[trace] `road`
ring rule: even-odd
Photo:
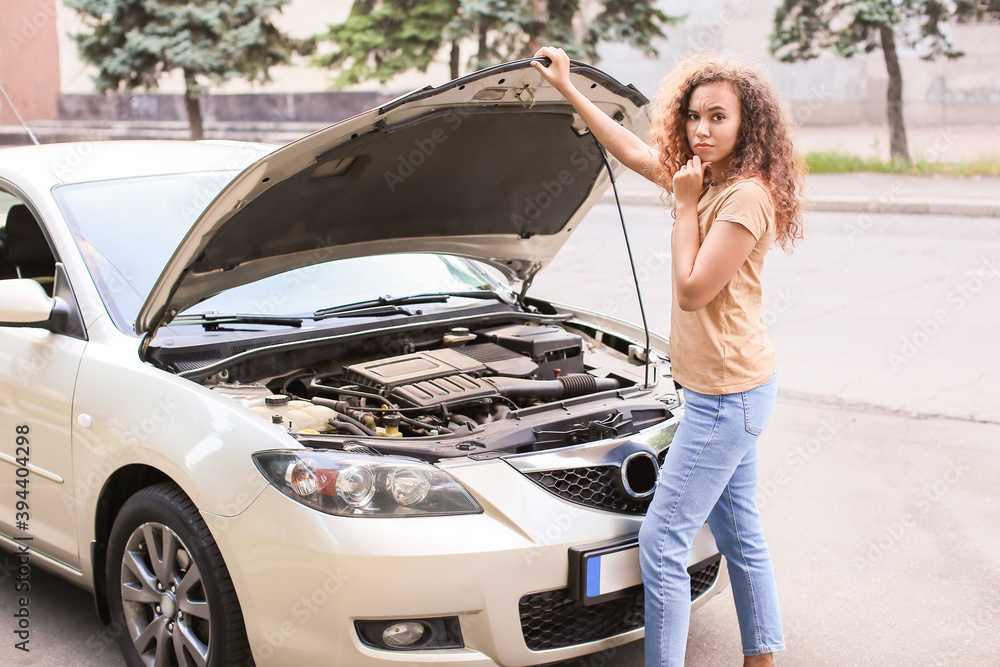
[[[1000,323],[1000,221],[951,217],[829,213],[809,215],[808,238],[791,256],[772,250],[765,271],[765,315],[778,356],[780,391],[776,413],[760,442],[759,502],[776,568],[788,646],[779,661],[792,665],[1000,665],[1000,508],[994,488],[1000,472],[1000,349],[995,342]],[[534,291],[554,299],[618,313],[624,319],[639,321],[617,213],[608,205],[595,210],[547,272],[537,280]],[[625,208],[650,327],[669,331],[669,218],[660,209]],[[738,664],[740,643],[731,595],[715,597],[692,617],[687,664],[706,667]],[[605,664],[640,667],[641,645],[621,647]]]
[[[929,216],[877,216],[817,213],[809,216],[809,239],[790,256],[773,250],[765,272],[765,314],[778,355],[781,388],[776,414],[761,440],[760,504],[775,564],[789,649],[778,656],[781,663],[808,667],[824,665],[977,665],[1000,664],[1000,507],[993,488],[1000,477],[1000,349],[995,343],[1000,324],[1000,221]],[[639,320],[615,209],[601,204],[581,226],[555,263],[535,282],[533,293]],[[97,623],[89,594],[38,571],[33,576],[31,655],[18,654],[7,631],[0,647],[0,665],[115,667],[122,665],[108,632]],[[668,217],[656,207],[625,207],[651,328],[669,330],[669,268]],[[687,664],[703,667],[739,664],[739,633],[729,592],[705,604],[692,618]],[[560,667],[639,667],[643,661],[640,641]],[[14,608],[11,593],[0,594],[0,625],[8,627]]]

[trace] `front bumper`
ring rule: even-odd
[[[452,465],[447,470],[472,491],[485,510],[483,514],[447,517],[363,518],[329,516],[302,506],[269,487],[241,516],[224,519],[206,517],[226,560],[241,603],[254,658],[258,665],[337,665],[341,667],[434,663],[458,666],[533,665],[577,657],[642,638],[640,594],[586,608],[567,598],[569,548],[637,533],[642,518],[580,507],[550,494],[501,460]],[[354,623],[359,620],[428,618],[458,616],[465,648],[397,651],[374,649],[360,642]],[[696,540],[690,563],[718,563],[717,575],[703,569],[699,578],[696,607],[726,587],[728,579],[709,530],[704,527]]]

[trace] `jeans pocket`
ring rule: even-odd
[[[743,406],[745,418],[745,430],[752,435],[759,436],[763,429],[764,424],[760,424],[751,418],[754,411],[751,406],[752,401],[751,401],[748,396],[746,391],[741,394],[743,401]]]
[[[759,436],[769,421],[774,411],[777,393],[777,384],[773,376],[769,381],[753,389],[741,393],[745,419],[745,430],[755,436]]]

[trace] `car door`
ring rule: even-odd
[[[8,547],[24,544],[72,568],[80,563],[74,505],[71,427],[74,386],[86,341],[82,329],[61,333],[34,326],[16,326],[0,324],[0,532]],[[66,293],[65,274],[30,205],[18,197],[0,188],[0,280],[28,278],[38,281],[49,295]]]

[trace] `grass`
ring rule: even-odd
[[[1000,175],[1000,158],[988,157],[956,163],[944,162],[931,162],[919,159],[908,165],[898,160],[887,161],[877,158],[865,158],[837,150],[807,152],[803,157],[811,174],[865,172],[962,177],[977,175],[987,175],[996,176]]]

